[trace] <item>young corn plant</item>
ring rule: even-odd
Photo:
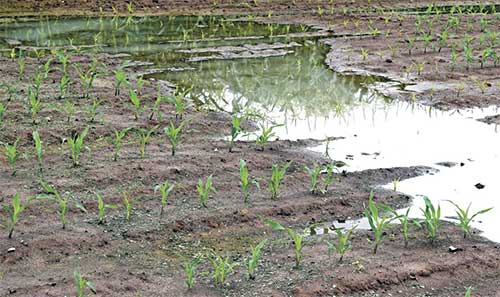
[[[375,192],[371,191],[369,199],[369,208],[364,211],[365,218],[367,218],[374,236],[373,247],[373,254],[376,254],[379,246],[382,241],[385,231],[394,220],[399,217],[390,217],[384,214],[382,217],[379,217],[379,212],[377,206],[373,201],[374,193]]]
[[[204,183],[202,179],[199,179],[197,186],[197,189],[199,197],[201,203],[204,208],[208,208],[206,204],[209,198],[210,194],[210,192],[214,192],[215,194],[217,192],[212,182],[212,175],[210,175],[206,180]]]
[[[170,193],[175,187],[175,184],[171,184],[167,181],[165,181],[165,182],[161,184],[156,186],[154,189],[155,193],[159,190],[161,194],[161,199],[160,218],[162,218],[164,212],[164,208],[166,207],[167,200]]]
[[[5,205],[3,207],[5,211],[9,214],[9,219],[6,223],[5,226],[7,230],[8,234],[8,238],[11,239],[15,228],[19,221],[21,213],[25,210],[28,205],[30,200],[25,204],[20,203],[20,198],[18,193],[16,193],[13,198],[12,201],[11,206]]]
[[[88,288],[92,293],[96,294],[98,292],[93,284],[93,283],[85,279],[79,272],[75,271],[74,274],[74,278],[76,290],[76,297],[85,297],[85,288]]]
[[[111,204],[105,204],[105,203],[102,197],[99,193],[95,193],[96,198],[97,196],[98,206],[98,224],[100,225],[104,224],[105,220],[105,215],[106,209],[116,209],[117,207],[117,205]]]
[[[142,112],[143,108],[140,97],[138,95],[133,89],[129,90],[129,97],[132,104],[132,108],[131,108],[134,114],[134,119],[137,120],[138,120]]]
[[[12,176],[15,176],[17,172],[16,168],[16,164],[20,154],[18,150],[17,151],[17,146],[20,140],[18,137],[15,142],[11,145],[7,143],[3,144],[6,157],[10,166],[11,166],[12,170]]]
[[[462,208],[457,204],[450,200],[446,200],[449,202],[454,205],[456,213],[460,223],[460,226],[463,232],[463,237],[466,238],[468,234],[469,236],[471,233],[471,225],[470,225],[474,218],[489,211],[493,209],[492,207],[490,208],[484,209],[477,212],[473,214],[470,214],[470,211],[471,203],[469,203],[468,207],[464,209]]]
[[[73,167],[76,167],[80,165],[80,157],[82,150],[87,147],[84,147],[84,140],[88,132],[89,128],[90,127],[86,127],[80,134],[77,134],[67,139],[67,140],[70,150]]]
[[[255,278],[255,273],[258,266],[258,263],[261,257],[261,252],[264,246],[267,242],[267,239],[264,239],[258,244],[254,247],[252,247],[251,254],[249,258],[246,263],[247,269],[247,275],[248,279],[254,280]]]
[[[123,192],[122,195],[125,208],[125,221],[129,221],[132,214],[133,208],[133,202],[129,197],[127,192]]]
[[[139,142],[140,146],[140,151],[141,159],[144,159],[145,155],[146,149],[147,144],[150,142],[150,138],[153,132],[154,133],[156,131],[159,126],[157,125],[148,130],[142,128],[138,129]]]
[[[45,194],[40,195],[36,198],[45,198],[54,201],[59,204],[59,208],[58,212],[59,218],[62,224],[62,229],[65,229],[68,222],[68,221],[66,217],[69,207],[69,200],[67,196],[63,198],[57,190],[51,185],[43,181],[39,181],[39,183],[47,194],[49,195]]]
[[[309,231],[312,227],[310,226],[301,232],[297,232],[290,228],[285,227],[275,221],[265,218],[261,218],[261,220],[275,230],[280,231],[286,231],[294,244],[295,250],[295,266],[296,268],[300,267],[300,263],[302,259],[303,240],[305,236],[309,233]]]
[[[276,199],[278,198],[279,194],[279,189],[282,182],[287,169],[291,164],[293,162],[289,162],[287,163],[281,167],[277,164],[273,164],[272,169],[272,173],[271,177],[269,181],[268,189],[271,195],[271,199],[275,200]]]
[[[192,289],[195,281],[196,275],[196,267],[201,263],[201,259],[200,257],[196,257],[190,260],[184,260],[184,268],[186,276],[185,285],[188,290]]]
[[[172,121],[168,126],[164,128],[164,132],[167,137],[167,138],[171,145],[171,148],[172,156],[175,156],[176,151],[179,144],[181,144],[182,140],[184,126],[188,124],[191,119],[190,118],[183,120],[177,127]]]
[[[423,198],[425,204],[425,208],[420,208],[424,216],[424,223],[427,230],[428,237],[432,244],[436,240],[438,231],[440,226],[441,210],[440,205],[436,208],[432,203],[429,198],[424,196]]]
[[[233,115],[232,117],[231,124],[232,122],[231,131],[231,136],[229,142],[229,152],[231,153],[234,147],[235,142],[238,137],[240,136],[243,131],[241,127],[241,123],[244,118],[237,115]]]
[[[6,112],[7,108],[4,104],[0,103],[0,126],[2,125]]]
[[[71,83],[71,80],[69,76],[65,75],[63,75],[60,80],[59,85],[59,98],[64,98],[68,95],[69,87]]]
[[[402,234],[403,234],[404,242],[404,247],[406,248],[408,247],[409,239],[409,229],[411,221],[410,220],[409,215],[411,208],[408,208],[404,214],[405,215],[398,215],[398,214],[395,210],[388,206],[384,205],[380,205],[380,206],[385,212],[390,213],[391,213],[399,220]]]
[[[167,97],[162,95],[161,94],[161,87],[159,83],[157,86],[157,96],[155,102],[152,107],[151,112],[149,116],[149,120],[153,120],[154,115],[156,114],[156,118],[158,121],[162,121],[163,116],[160,108],[162,103],[165,102]]]
[[[98,110],[99,106],[106,100],[101,100],[93,99],[92,102],[92,104],[88,106],[87,110],[88,116],[88,122],[93,123],[94,123],[95,119],[97,115]]]
[[[210,259],[214,270],[212,274],[212,277],[215,284],[221,286],[225,283],[227,276],[231,274],[236,266],[240,263],[236,262],[231,263],[229,256],[224,258],[214,252]]]
[[[240,185],[244,196],[244,200],[245,204],[247,203],[250,196],[249,188],[250,184],[251,183],[252,183],[259,189],[260,189],[260,185],[256,179],[250,179],[249,174],[248,168],[245,161],[241,159],[240,160],[239,166],[240,172]]]
[[[123,70],[123,67],[126,65],[121,65],[115,72],[115,96],[119,96],[120,94],[120,90],[122,85],[128,86],[129,84],[128,80],[127,82],[126,74]]]
[[[261,125],[261,134],[257,136],[256,141],[257,145],[259,145],[261,151],[264,151],[266,143],[267,144],[270,140],[272,136],[273,138],[276,134],[273,130],[278,127],[282,126],[284,125],[276,125],[268,127],[262,124]]]
[[[22,51],[20,51],[18,57],[17,61],[19,68],[19,76],[20,80],[23,80],[25,75],[25,68],[26,62],[24,57],[22,53]]]
[[[355,229],[359,226],[355,225],[349,229],[345,232],[343,232],[343,230],[339,228],[335,229],[335,231],[337,235],[337,243],[327,241],[328,251],[330,257],[334,250],[335,251],[339,254],[339,262],[340,264],[343,260],[344,256],[347,251],[351,250],[352,246],[352,245],[349,241],[350,238]]]
[[[41,111],[42,107],[42,103],[41,99],[37,97],[36,92],[35,94],[34,90],[30,87],[29,86],[28,93],[29,108],[28,108],[31,115],[32,124],[36,124],[36,118],[39,112]]]
[[[118,159],[118,157],[123,145],[123,140],[126,135],[132,128],[130,126],[129,128],[125,128],[119,131],[117,130],[114,131],[114,138],[111,139],[112,144],[114,148],[113,159],[116,162]]]
[[[316,195],[323,194],[327,194],[328,188],[334,180],[333,176],[336,164],[332,163],[326,166],[319,166],[316,162],[311,169],[306,166],[304,167],[306,171],[310,177],[310,192]],[[321,175],[322,171],[326,173],[326,177],[324,179],[322,184]]]
[[[166,101],[169,103],[173,104],[175,108],[175,111],[176,119],[180,118],[181,120],[185,113],[186,107],[186,105],[184,101],[184,97],[190,92],[192,88],[190,88],[186,90],[182,92],[181,93],[178,89],[174,92],[174,96],[170,97],[166,97]]]
[[[41,138],[38,132],[33,130],[32,135],[34,141],[36,154],[38,162],[39,172],[41,173],[43,169],[43,150]]]

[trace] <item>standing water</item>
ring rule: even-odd
[[[368,88],[370,84],[380,80],[370,77],[345,76],[336,74],[323,64],[328,49],[314,38],[304,36],[311,28],[298,26],[259,24],[250,21],[232,20],[216,17],[136,17],[126,18],[3,19],[0,34],[0,48],[6,55],[14,46],[29,54],[62,46],[80,50],[128,54],[130,60],[149,62],[143,72],[152,72],[155,78],[166,80],[184,87],[192,87],[190,94],[197,101],[231,112],[243,112],[247,110],[256,110],[269,116],[269,122],[286,124],[275,131],[281,139],[324,139],[328,137],[342,137],[330,144],[329,155],[348,164],[347,171],[358,171],[367,169],[422,165],[437,168],[438,173],[405,180],[397,183],[397,190],[415,197],[411,214],[418,217],[423,203],[421,195],[429,196],[434,203],[440,203],[445,217],[454,217],[454,207],[447,200],[452,200],[464,208],[472,202],[471,212],[494,206],[492,211],[481,216],[473,225],[484,232],[484,236],[500,242],[500,232],[495,226],[495,218],[500,216],[500,185],[495,179],[495,169],[500,168],[499,152],[500,137],[495,128],[476,120],[485,116],[498,114],[497,108],[446,111],[433,110],[421,105],[396,101],[379,95]],[[324,152],[326,147],[321,145],[310,150]]]

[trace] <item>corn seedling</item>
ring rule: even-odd
[[[186,279],[184,283],[188,290],[192,289],[193,286],[195,281],[196,273],[196,268],[200,263],[202,258],[198,257],[192,258],[194,259],[184,261],[184,268],[186,275]]]
[[[363,61],[365,61],[368,55],[368,50],[361,48],[360,50]]]
[[[66,75],[63,75],[60,80],[59,85],[59,96],[60,98],[64,98],[66,95],[68,91],[71,81],[70,77]]]
[[[83,149],[83,148],[87,148],[89,151],[89,148],[85,147],[84,146],[84,140],[88,132],[89,128],[90,127],[86,127],[80,134],[77,134],[67,139],[67,140],[70,150],[72,162],[74,167],[76,167],[80,165],[80,156]]]
[[[374,236],[373,247],[373,254],[376,254],[379,246],[383,238],[385,231],[392,221],[393,221],[399,217],[390,217],[386,215],[379,217],[379,212],[377,206],[373,200],[374,192],[372,191],[369,198],[369,208],[364,211],[365,218],[367,218]]]
[[[228,256],[224,258],[214,252],[210,259],[211,262],[213,266],[214,272],[213,270],[212,276],[214,283],[221,286],[225,283],[227,276],[232,273],[234,269],[239,263],[234,261],[232,264]]]
[[[116,205],[112,204],[105,204],[103,199],[101,195],[99,193],[95,193],[96,198],[97,196],[98,206],[98,224],[103,224],[105,220],[105,213],[106,209],[116,209],[117,207]]]
[[[30,105],[29,106],[29,111],[31,115],[31,119],[33,124],[35,124],[37,115],[41,110],[42,108],[42,104],[41,99],[37,97],[36,93],[34,91],[30,86],[28,89],[28,100]]]
[[[330,164],[326,166],[320,166],[315,163],[312,168],[306,166],[304,167],[306,171],[310,177],[310,192],[315,195],[327,193],[329,185],[333,182],[333,172],[335,167],[334,163]],[[325,172],[327,176],[325,178],[322,186],[321,181],[321,172]]]
[[[61,62],[62,67],[61,72],[62,70],[63,76],[68,76],[68,66],[70,55],[68,54],[63,54],[63,52],[59,51],[57,51],[56,54],[59,59],[60,64]]]
[[[181,92],[177,90],[174,92],[174,96],[170,97],[166,97],[166,101],[169,103],[173,104],[175,108],[175,111],[176,119],[180,118],[181,120],[185,113],[186,107],[186,105],[184,101],[184,97],[190,92],[192,88],[190,88],[186,90],[182,92]]]
[[[465,294],[465,297],[471,297],[472,289],[471,287],[468,287]]]
[[[37,131],[33,131],[32,134],[33,139],[35,144],[35,149],[38,162],[39,170],[41,173],[43,169],[43,161],[42,163],[43,151],[42,142],[39,134]]]
[[[129,221],[132,214],[133,208],[133,202],[129,197],[127,193],[128,192],[123,192],[122,195],[125,208],[125,221]]]
[[[25,204],[21,204],[19,195],[20,194],[16,193],[13,198],[12,201],[11,206],[5,205],[3,207],[5,211],[9,214],[9,220],[7,221],[5,226],[8,232],[8,238],[11,239],[15,228],[20,218],[20,214],[25,210],[29,203],[29,201]]]
[[[170,193],[175,187],[175,185],[170,183],[166,181],[166,182],[156,186],[154,189],[155,192],[159,190],[161,194],[161,200],[160,219],[163,215],[164,209],[166,206],[167,200]]]
[[[408,208],[404,215],[398,215],[398,214],[395,210],[388,206],[384,205],[380,205],[381,209],[382,207],[385,212],[391,213],[399,220],[401,228],[401,231],[403,235],[404,241],[404,247],[406,248],[408,247],[409,237],[409,226],[411,222],[409,216],[409,215],[411,208]]]
[[[69,206],[69,200],[67,196],[63,198],[57,190],[51,185],[43,181],[39,181],[39,183],[42,187],[47,194],[38,195],[37,198],[45,198],[56,202],[59,206],[58,215],[59,213],[59,218],[62,224],[62,229],[65,229],[68,222],[66,218]]]
[[[246,265],[247,267],[247,277],[252,280],[255,279],[255,272],[257,268],[258,264],[259,261],[261,257],[261,253],[262,249],[267,242],[267,239],[263,239],[259,244],[254,247],[252,247],[251,254],[251,255],[247,261]]]
[[[256,179],[251,179],[250,181],[248,168],[245,161],[241,159],[240,160],[239,164],[240,174],[240,184],[242,191],[244,195],[244,202],[247,203],[250,195],[249,191],[249,187],[250,183],[253,183],[260,190],[260,186]]]
[[[335,231],[337,235],[337,243],[327,241],[328,251],[330,257],[334,250],[335,251],[339,254],[339,262],[342,262],[345,254],[348,251],[352,248],[352,244],[349,241],[350,238],[352,234],[357,227],[359,225],[355,225],[349,229],[345,232],[343,232],[343,230],[339,228],[335,229]]]
[[[142,128],[138,129],[139,142],[140,146],[140,151],[141,159],[144,159],[145,156],[146,146],[149,142],[152,134],[159,126],[157,125],[148,130]]]
[[[393,187],[393,191],[397,191],[397,187],[400,181],[400,180],[399,176],[398,178],[395,178],[392,182]]]
[[[232,150],[234,146],[234,144],[237,138],[243,131],[243,130],[241,127],[241,123],[243,119],[243,117],[240,117],[236,115],[233,115],[232,117],[231,124],[232,122],[231,131],[231,137],[229,143],[229,152],[232,152]]]
[[[16,164],[20,154],[19,153],[17,149],[17,145],[20,139],[18,137],[15,142],[11,145],[7,143],[3,144],[6,157],[8,162],[12,169],[12,176],[16,176]]]
[[[261,130],[261,134],[257,136],[256,141],[256,143],[260,146],[260,150],[264,152],[265,146],[266,145],[268,141],[269,143],[271,137],[275,136],[275,132],[273,130],[278,127],[282,126],[284,125],[276,125],[268,127],[262,124],[260,126]]]
[[[433,243],[437,237],[437,233],[440,226],[441,210],[439,203],[437,209],[435,207],[432,203],[429,198],[424,196],[423,198],[425,203],[425,208],[421,210],[424,216],[424,223],[427,230],[429,240]]]
[[[131,89],[130,91],[129,89],[129,97],[132,104],[132,112],[133,110],[135,120],[138,120],[139,117],[142,112],[143,108],[143,107],[141,104],[141,100],[140,98],[135,91]]]
[[[3,122],[3,121],[7,108],[4,104],[0,103],[0,126]]]
[[[199,179],[197,186],[197,189],[200,201],[202,205],[202,206],[206,208],[207,206],[206,204],[209,198],[210,192],[212,191],[216,193],[216,189],[213,186],[212,179],[212,175],[210,175],[206,180],[204,183],[202,179]]]
[[[470,211],[471,203],[469,203],[468,207],[465,209],[462,208],[457,204],[450,200],[446,200],[455,206],[456,210],[455,209],[459,222],[460,222],[460,226],[463,232],[464,238],[471,234],[471,223],[476,216],[483,214],[493,209],[489,208],[481,210],[473,214],[470,214]]]
[[[161,95],[161,87],[158,83],[157,88],[157,97],[154,104],[153,105],[151,112],[149,116],[149,120],[152,120],[155,114],[157,115],[157,120],[160,121],[162,120],[162,114],[160,109],[161,105],[166,99],[167,97]]]
[[[132,128],[130,126],[129,128],[125,128],[119,131],[117,130],[114,131],[114,137],[111,141],[114,147],[113,161],[117,161],[119,154],[120,150],[121,151],[123,143],[123,140],[126,135]]]
[[[87,287],[92,293],[96,294],[98,292],[93,284],[93,283],[85,279],[79,272],[75,271],[74,274],[74,278],[76,290],[76,297],[85,297],[84,291]]]
[[[120,94],[120,90],[122,85],[124,85],[128,86],[129,84],[127,80],[125,72],[123,70],[124,65],[123,65],[115,71],[115,96],[121,95]]]
[[[24,56],[22,55],[22,51],[20,51],[19,54],[17,61],[19,68],[19,76],[20,80],[22,80],[24,79],[25,71],[25,64],[26,64]]]
[[[88,115],[88,120],[91,124],[92,123],[94,122],[97,115],[98,108],[104,101],[105,100],[101,100],[93,99],[92,104],[88,107],[87,111]]]
[[[271,199],[277,199],[279,194],[279,189],[282,182],[287,169],[291,164],[293,162],[288,162],[280,168],[281,167],[277,164],[273,164],[272,169],[272,174],[269,183],[268,189],[271,195]]]
[[[261,217],[261,220],[275,230],[280,231],[286,231],[292,240],[294,244],[295,250],[295,268],[299,268],[302,257],[303,241],[304,237],[308,234],[312,226],[310,226],[302,231],[301,232],[297,232],[290,228],[285,227],[273,220],[267,219]]]
[[[164,128],[164,132],[167,137],[167,138],[171,145],[172,156],[176,156],[175,155],[178,145],[182,143],[183,130],[184,126],[192,119],[190,118],[184,120],[176,127],[173,122],[169,122],[171,124]]]

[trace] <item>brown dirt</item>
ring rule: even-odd
[[[331,235],[307,237],[302,266],[298,269],[293,267],[293,248],[284,233],[271,232],[256,216],[262,215],[298,229],[310,224],[360,216],[367,202],[369,190],[398,178],[409,178],[425,173],[428,167],[380,169],[338,175],[338,180],[326,196],[313,196],[308,191],[308,177],[301,167],[317,162],[328,162],[323,156],[304,150],[312,141],[276,141],[263,151],[258,151],[253,143],[239,142],[233,153],[227,153],[227,144],[220,138],[230,133],[230,119],[225,115],[211,111],[190,109],[187,116],[194,116],[186,138],[175,157],[170,156],[170,148],[160,130],[175,118],[172,106],[163,106],[164,121],[148,120],[145,114],[136,122],[127,104],[127,95],[113,96],[113,77],[101,77],[97,82],[92,95],[105,100],[95,123],[88,123],[83,108],[91,100],[80,98],[76,118],[67,124],[64,115],[47,108],[43,110],[35,127],[41,134],[45,147],[43,179],[85,206],[87,214],[73,207],[68,215],[70,222],[66,230],[61,230],[55,202],[35,200],[23,214],[13,239],[0,239],[0,296],[74,296],[73,271],[78,270],[96,285],[100,296],[463,296],[466,287],[473,286],[475,296],[500,296],[500,247],[476,235],[464,240],[458,227],[445,223],[435,244],[429,244],[422,230],[413,228],[409,248],[403,248],[401,233],[392,228],[376,256],[371,254],[368,231],[357,231],[352,241],[353,247],[342,264],[327,256],[325,240]],[[23,200],[41,193],[30,136],[33,127],[20,101],[8,104],[8,114],[0,134],[0,140],[10,142],[20,137],[21,152],[28,158],[20,158],[14,178],[2,154],[0,180],[0,201],[5,204],[15,192],[19,192]],[[242,262],[248,255],[250,246],[268,237],[270,241],[264,252],[255,281],[246,280],[244,267],[239,266],[224,287],[213,286],[210,277],[211,265],[205,260],[200,267],[195,289],[188,291],[183,287],[184,274],[180,258],[214,250]],[[117,162],[112,162],[112,151],[108,141],[114,130],[130,126],[149,127],[160,126],[147,148],[146,159],[140,160],[135,133],[130,134]],[[121,204],[121,190],[125,190],[136,202],[131,222],[124,222],[122,208],[108,211],[106,223],[98,226],[96,219],[97,204],[93,197],[95,191],[101,193],[107,203]],[[61,140],[88,125],[91,129],[85,142],[91,147],[91,155],[84,153],[81,167],[71,167],[67,146],[61,144]],[[371,54],[366,62],[353,54],[348,64],[330,66],[383,72],[401,76],[400,66],[409,58],[402,54],[382,68],[378,59]],[[250,204],[244,205],[238,182],[238,159],[246,159],[252,175],[261,178],[262,190],[253,189]],[[293,161],[285,179],[280,198],[275,201],[269,199],[266,189],[271,164]],[[372,53],[382,46],[383,38],[339,40],[329,56],[341,55],[346,47],[366,46]],[[1,4],[3,11],[21,11],[32,13],[54,6],[54,1],[10,1],[8,5]],[[164,217],[158,220],[159,196],[153,187],[166,179],[179,185],[172,193]],[[197,179],[212,175],[217,192],[212,195],[206,209],[199,205],[196,190]],[[377,189],[376,200],[398,208],[409,204],[409,197],[394,192]],[[54,95],[61,74],[54,70],[45,82],[42,94],[44,102],[59,102]],[[3,58],[0,70],[2,81],[18,81],[16,63]],[[463,106],[437,92],[433,99],[438,107]],[[436,76],[429,70],[413,80],[449,80],[448,71]],[[479,96],[464,100],[464,106],[486,104],[493,96]],[[305,16],[294,21],[324,24],[328,19]],[[35,66],[44,61],[28,58],[27,77],[32,77]],[[120,61],[101,54],[101,58],[112,70]],[[79,9],[96,8],[96,1],[79,2]],[[471,70],[477,76],[495,73],[495,68],[481,70]],[[89,56],[77,55],[71,62],[89,63]],[[154,94],[155,82],[144,89],[143,94]],[[208,2],[197,2],[196,7],[212,10]],[[29,81],[23,81],[21,98],[25,97]],[[447,252],[450,245],[464,249],[457,253]],[[277,12],[286,8],[278,3],[273,5]],[[177,3],[179,11],[188,7]],[[390,6],[395,1],[382,1]],[[161,5],[172,4],[159,0]],[[6,252],[13,246],[14,252]]]

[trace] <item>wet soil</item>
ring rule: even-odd
[[[294,268],[293,247],[286,234],[273,231],[261,222],[258,216],[270,218],[298,230],[313,224],[361,216],[371,190],[375,189],[377,201],[399,208],[409,204],[410,197],[376,187],[398,178],[404,179],[432,172],[430,168],[419,167],[379,169],[337,174],[336,181],[327,194],[320,196],[309,194],[309,178],[303,169],[304,165],[329,162],[324,156],[305,150],[313,141],[277,141],[269,144],[264,151],[259,151],[254,143],[238,142],[231,154],[222,138],[230,133],[230,116],[202,108],[190,108],[185,117],[193,117],[184,140],[175,156],[171,156],[170,147],[162,130],[170,121],[179,122],[172,106],[162,105],[164,118],[149,120],[147,109],[138,120],[134,119],[125,90],[118,96],[114,96],[114,82],[111,74],[97,78],[91,98],[105,99],[94,122],[89,122],[85,106],[91,103],[90,99],[74,97],[78,112],[68,123],[65,115],[45,105],[34,126],[24,106],[29,80],[20,81],[15,61],[2,59],[1,81],[20,83],[21,92],[13,102],[6,102],[8,112],[0,132],[0,140],[11,143],[19,137],[21,154],[14,177],[2,153],[0,179],[0,202],[6,205],[14,193],[19,192],[23,201],[44,192],[36,181],[43,178],[71,199],[68,227],[62,231],[55,202],[37,199],[24,212],[13,239],[0,239],[0,296],[74,296],[73,271],[77,270],[94,283],[101,296],[463,296],[467,287],[473,286],[473,296],[500,296],[500,246],[475,235],[464,240],[458,226],[444,222],[437,241],[431,245],[422,230],[412,226],[409,248],[404,248],[401,234],[396,226],[387,231],[386,239],[376,255],[371,254],[370,231],[357,231],[352,239],[353,249],[347,253],[343,262],[338,264],[336,255],[328,256],[325,240],[334,240],[331,234],[307,236],[302,266]],[[211,265],[207,259],[199,266],[195,287],[189,292],[184,286],[183,258],[214,251],[242,263],[249,255],[250,247],[268,237],[255,280],[247,280],[243,265],[237,266],[224,286],[215,286],[210,278]],[[368,71],[382,73],[403,80],[399,66],[410,58],[402,54],[389,63],[371,55],[364,61],[354,54],[344,63],[345,48],[363,46],[373,53],[387,42],[382,38],[350,38],[330,41],[335,44],[327,61],[334,69],[348,72]],[[130,127],[150,128],[159,125],[147,147],[145,159],[140,158],[137,134],[130,132],[117,162],[112,160],[113,151],[109,141],[115,130]],[[493,95],[494,82],[489,96],[479,96],[471,90],[463,100],[446,99],[451,90],[436,91],[430,103],[442,108],[498,103]],[[91,150],[83,152],[80,166],[73,168],[64,139],[88,126],[90,130],[85,142]],[[266,190],[272,164],[282,163],[292,161],[278,199],[272,200]],[[261,189],[253,188],[249,203],[245,204],[239,188],[239,159],[246,159],[251,175],[260,180]],[[32,13],[55,6],[54,1],[10,1],[2,10]],[[44,83],[41,94],[44,103],[62,104],[62,99],[56,99],[60,71],[54,69]],[[159,218],[159,194],[153,188],[166,180],[178,184],[170,196],[163,218]],[[204,179],[213,175],[215,189],[205,208],[200,205],[196,190],[198,179]],[[43,176],[38,173],[31,136],[33,128],[40,132],[45,147]],[[120,205],[119,209],[108,209],[105,224],[97,224],[97,203],[94,192],[99,192],[108,204]],[[459,76],[461,71],[439,74],[427,69],[419,76],[412,76],[413,81],[451,81],[449,75]],[[134,210],[130,221],[124,221],[122,190],[134,200]],[[151,80],[141,93],[150,107],[154,101],[156,82]],[[121,63],[119,58],[99,54],[100,60],[113,70]],[[180,9],[205,8],[218,13],[207,0],[190,7],[176,2]],[[26,77],[32,77],[35,67],[46,61],[28,58]],[[301,16],[293,21],[312,23],[328,22],[327,18]],[[87,54],[72,57],[72,63],[86,64],[92,61]],[[496,68],[476,69],[471,70],[477,76],[495,73]],[[96,8],[96,1],[88,1],[77,9]],[[73,94],[80,93],[81,86],[75,81]],[[455,253],[448,252],[451,245],[463,250]],[[76,202],[83,204],[87,213],[74,206]],[[276,11],[285,10],[284,4],[277,3]],[[139,69],[127,68],[132,76]],[[147,1],[144,8],[155,7]],[[171,91],[163,84],[163,93]],[[160,0],[157,5],[168,5]]]

